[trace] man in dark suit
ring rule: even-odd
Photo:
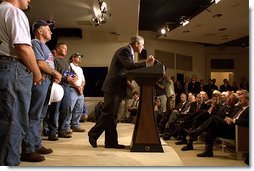
[[[130,70],[153,65],[155,60],[153,56],[149,56],[145,62],[138,63],[134,63],[134,52],[140,54],[144,47],[144,38],[140,36],[133,36],[130,41],[129,45],[124,47],[119,48],[115,53],[112,59],[111,63],[110,68],[104,82],[102,89],[104,93],[104,106],[100,116],[94,127],[92,127],[88,133],[89,138],[89,142],[95,149],[97,146],[97,140],[105,130],[105,148],[125,148],[125,146],[118,144],[118,138],[116,126],[117,126],[117,111],[119,107],[120,103],[124,97],[126,92],[127,82],[126,74],[127,70]]]
[[[190,134],[190,138],[193,139],[203,131],[207,130],[207,132],[205,140],[205,148],[204,152],[196,155],[199,157],[213,157],[213,144],[216,138],[216,137],[220,137],[232,139],[235,139],[235,125],[240,125],[248,127],[249,125],[249,94],[250,93],[246,92],[241,95],[240,95],[239,99],[241,108],[234,116],[230,115],[226,116],[224,120],[222,118],[215,115],[211,117],[207,120],[206,124],[202,124],[203,126],[204,127],[199,127],[193,131],[188,134]]]

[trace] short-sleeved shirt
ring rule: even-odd
[[[26,16],[23,11],[9,3],[4,1],[0,5],[0,38],[1,42],[0,47],[0,55],[4,55],[16,57],[18,58],[18,56],[17,52],[14,47],[15,44],[26,44],[32,46],[31,43],[30,29],[28,20]]]
[[[54,59],[53,55],[50,50],[46,44],[41,42],[37,39],[33,39],[32,42],[33,49],[36,57],[37,62],[38,61],[45,61],[49,67],[53,69],[55,68],[54,65]]]
[[[74,63],[70,63],[70,65],[73,71],[77,74],[78,78],[78,80],[74,83],[78,86],[81,86],[83,81],[85,81],[85,79],[82,68],[73,64]]]

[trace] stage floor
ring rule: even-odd
[[[51,154],[45,156],[46,160],[42,162],[35,163],[29,162],[21,162],[21,166],[184,166],[182,161],[174,149],[168,145],[162,140],[161,141],[164,153],[150,152],[130,152],[130,144],[134,127],[134,125],[132,124],[119,123],[117,128],[118,130],[118,136],[119,144],[123,144],[128,147],[125,149],[108,149],[104,148],[104,133],[97,142],[99,148],[92,148],[88,141],[88,137],[87,133],[94,124],[93,122],[84,122],[86,123],[81,123],[81,127],[86,129],[86,132],[82,133],[73,132],[73,137],[68,139],[60,138],[59,141],[48,141],[47,137],[43,137],[43,145],[48,148],[52,148],[54,152]]]

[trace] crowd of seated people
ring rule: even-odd
[[[198,140],[198,136],[205,131],[205,151],[197,155],[199,157],[213,157],[213,144],[216,138],[219,137],[230,139],[235,139],[235,125],[242,125],[248,127],[249,125],[249,94],[248,90],[238,88],[237,90],[231,90],[231,87],[226,79],[224,79],[223,83],[220,87],[220,89],[225,91],[220,91],[211,78],[210,82],[201,89],[197,86],[200,85],[196,80],[196,76],[193,76],[187,87],[189,87],[188,91],[188,95],[183,91],[180,95],[180,102],[177,103],[173,111],[166,111],[166,118],[157,118],[157,124],[160,136],[165,140],[171,140],[173,137],[177,139],[176,145],[185,145],[180,149],[183,151],[194,150],[193,142]],[[161,125],[161,119],[166,120],[166,124]]]

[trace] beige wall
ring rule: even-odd
[[[155,49],[168,52],[176,53],[189,56],[192,56],[193,62],[193,72],[188,71],[178,70],[169,69],[169,74],[174,76],[178,73],[191,77],[191,75],[196,74],[198,78],[198,80],[202,78],[206,80],[210,77],[210,72],[217,70],[210,70],[210,66],[209,62],[210,58],[214,57],[219,58],[234,58],[236,66],[234,71],[234,75],[236,82],[243,76],[249,77],[249,53],[248,49],[240,48],[228,48],[206,47],[202,45],[193,43],[187,42],[164,40],[155,39],[155,35],[150,32],[142,32],[140,33],[145,39],[145,49],[147,49],[147,55],[154,55]],[[82,61],[81,66],[109,66],[114,53],[119,47],[124,46],[128,44],[128,42],[118,42],[118,36],[102,32],[85,32],[83,39],[75,38],[59,38],[58,43],[62,41],[68,43],[68,54],[67,60],[72,53],[79,52],[85,55]]]

